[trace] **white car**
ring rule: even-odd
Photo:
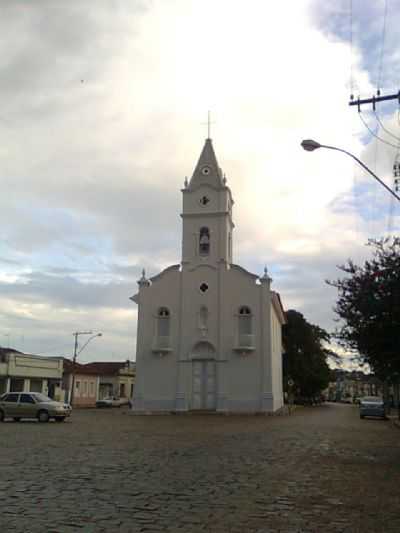
[[[107,397],[100,400],[96,401],[96,407],[105,407],[103,408],[110,407],[108,408],[115,407],[121,407],[122,403],[120,399],[116,397]]]
[[[113,396],[115,397],[107,397],[103,399],[96,401],[96,407],[119,407],[130,404],[129,403],[129,399],[127,398],[121,398],[117,397]]]

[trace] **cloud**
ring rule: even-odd
[[[202,147],[207,109],[212,109],[212,135],[219,162],[226,174],[235,200],[234,260],[261,274],[265,263],[273,274],[275,289],[282,293],[285,306],[299,308],[309,320],[331,329],[334,295],[324,282],[347,257],[365,258],[364,241],[387,230],[389,206],[386,196],[343,155],[321,150],[312,154],[300,150],[301,139],[309,138],[344,147],[361,156],[390,182],[391,150],[380,147],[377,156],[354,110],[347,107],[350,46],[343,32],[344,3],[327,6],[310,1],[270,3],[254,0],[251,11],[245,2],[179,0],[143,2],[108,1],[68,3],[56,0],[35,5],[3,1],[0,25],[0,98],[7,103],[0,115],[0,177],[2,192],[0,199],[0,309],[3,319],[2,334],[30,339],[35,350],[55,346],[65,330],[73,331],[83,326],[104,329],[109,333],[92,347],[105,358],[116,350],[124,357],[132,354],[136,328],[135,307],[129,301],[143,266],[150,276],[180,260],[181,232],[181,188],[186,175],[191,175]],[[373,90],[369,68],[373,60],[371,44],[355,40],[353,74],[365,91]],[[378,39],[379,29],[374,19],[377,7],[364,8],[362,16]],[[389,23],[386,59],[396,58]],[[396,130],[395,116],[388,114],[384,123]],[[391,219],[394,227],[399,224],[396,208]]]

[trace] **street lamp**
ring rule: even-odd
[[[101,337],[102,333],[93,334],[93,331],[84,331],[80,332],[76,332],[72,334],[75,338],[74,351],[72,371],[72,382],[70,398],[70,403],[72,407],[74,397],[75,383],[75,375],[76,363],[77,355],[79,355],[91,340],[97,337]],[[79,351],[77,351],[78,347],[78,335],[92,335],[86,342]]]
[[[400,197],[391,189],[373,172],[360,160],[355,156],[349,152],[343,149],[332,146],[326,145],[321,144],[311,139],[301,141],[301,145],[305,151],[313,151],[319,148],[325,148],[341,152],[346,154],[354,159],[360,165],[375,179],[391,194],[400,202]]]

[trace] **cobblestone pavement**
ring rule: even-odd
[[[0,424],[0,533],[140,532],[244,532],[325,533],[341,531],[355,533],[400,531],[400,504],[398,495],[400,484],[400,429],[387,421],[359,419],[357,408],[349,405],[328,404],[320,407],[298,409],[290,416],[271,417],[201,416],[164,416],[144,417],[132,416],[125,410],[76,410],[66,423],[8,422]]]

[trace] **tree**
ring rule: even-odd
[[[348,276],[332,281],[327,280],[328,284],[338,289],[338,299],[334,310],[342,323],[336,331],[335,336],[340,344],[356,353],[360,362],[367,363],[379,378],[394,383],[398,383],[400,372],[400,238],[370,239],[367,244],[373,249],[372,259],[365,261],[364,266],[357,266],[351,259],[344,265],[337,267]]]
[[[308,322],[301,313],[294,310],[290,310],[286,312],[287,323],[283,328],[283,342],[285,351],[283,363],[285,383],[291,379],[294,383],[293,388],[300,396],[311,398],[318,395],[328,386],[330,373],[327,361],[328,356],[333,353],[323,345],[325,342],[329,342],[329,334],[321,328]]]

